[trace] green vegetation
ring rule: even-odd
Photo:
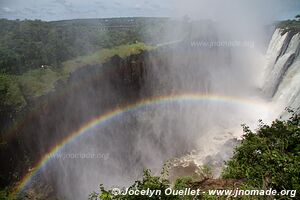
[[[300,31],[300,19],[299,17],[300,15],[296,15],[294,20],[289,20],[283,21],[278,24],[278,27],[284,30],[282,33],[283,34],[287,33],[285,32],[299,33]]]
[[[89,55],[79,57],[72,60],[67,61],[63,63],[63,69],[64,73],[68,74],[74,71],[83,66],[101,64],[108,60],[115,55],[122,57],[120,58],[124,58],[128,56],[138,54],[146,50],[150,50],[154,47],[152,47],[143,43],[137,43],[135,44],[127,45],[123,45],[111,48],[112,49],[103,49]]]
[[[57,82],[67,80],[70,74],[79,68],[88,65],[101,64],[113,56],[118,55],[124,57],[150,49],[153,44],[162,43],[164,39],[161,35],[167,28],[166,24],[173,26],[179,22],[171,21],[166,18],[114,18],[110,19],[103,19],[69,20],[50,22],[46,22],[39,20],[14,20],[0,19],[0,72],[1,76],[0,81],[1,88],[0,95],[3,100],[1,104],[0,128],[3,133],[3,124],[7,124],[7,119],[13,119],[15,114],[20,111],[32,100],[37,97],[43,96],[54,89]]]
[[[6,189],[1,189],[0,192],[0,200],[20,200],[22,199],[18,198],[13,194],[12,193],[8,188],[4,188]]]
[[[265,124],[260,124],[260,128],[254,134],[246,125],[244,128],[245,135],[240,146],[236,148],[233,158],[227,162],[227,166],[222,174],[224,178],[246,179],[247,180],[246,184],[251,187],[258,188],[271,188],[279,190],[290,189],[300,191],[300,116],[295,114],[287,121],[275,120],[270,126]]]
[[[163,31],[164,25],[168,20],[164,18],[118,18],[114,19],[99,19],[77,20],[70,20],[51,22],[46,22],[39,20],[12,20],[0,19],[0,82],[0,96],[1,100],[0,107],[1,112],[0,121],[1,133],[3,130],[3,124],[7,124],[8,119],[13,119],[15,114],[22,110],[29,101],[53,91],[57,82],[67,80],[70,74],[79,68],[88,65],[101,64],[108,60],[115,55],[125,57],[133,54],[137,54],[145,50],[151,49],[150,44],[161,41],[161,37],[154,37]],[[156,38],[158,41],[153,41],[149,38]],[[106,30],[106,27],[115,27]]]
[[[105,31],[100,30],[100,26],[115,26],[121,23],[128,23],[126,19],[94,20],[74,20],[55,22],[45,22],[38,20],[33,21],[29,20],[24,21],[0,19],[0,90],[0,121],[1,133],[4,129],[4,124],[9,124],[14,120],[14,116],[23,109],[27,102],[54,90],[56,82],[60,80],[64,81],[68,79],[69,75],[77,69],[86,65],[101,64],[113,56],[118,54],[121,58],[133,54],[137,54],[146,49],[150,49],[150,46],[140,42],[136,42],[142,40],[137,30],[137,26],[131,29],[120,29]],[[140,19],[139,26],[146,26],[147,22]]]
[[[6,128],[10,123],[14,121],[14,115],[22,110],[26,104],[25,98],[24,97],[20,89],[19,84],[15,81],[16,77],[7,75],[5,74],[0,74],[0,122],[4,122],[0,124],[0,130],[2,130]]]
[[[50,68],[46,68],[48,69],[34,69],[27,72],[21,75],[17,76],[17,82],[20,86],[24,95],[27,99],[38,97],[43,95],[53,90],[55,82],[60,79],[60,75],[57,71]]]
[[[10,126],[16,119],[17,114],[29,103],[26,102],[33,100],[38,97],[45,95],[55,89],[55,84],[59,81],[66,81],[71,73],[82,67],[89,65],[100,65],[115,55],[122,57],[126,57],[130,55],[138,54],[145,50],[149,50],[153,47],[140,43],[134,43],[136,44],[118,46],[110,49],[103,49],[87,55],[78,57],[62,63],[60,68],[44,65],[43,68],[32,69],[22,74],[15,75],[4,73],[0,74],[0,123],[1,132],[9,127],[3,127],[6,126]]]
[[[103,49],[90,54],[85,56],[81,56],[68,61],[62,63],[60,69],[53,67],[49,66],[45,66],[42,68],[30,70],[23,74],[14,76],[16,79],[15,83],[19,85],[23,94],[27,98],[25,99],[30,99],[44,95],[49,92],[54,90],[55,84],[59,80],[63,81],[67,80],[70,74],[80,68],[89,65],[100,65],[114,56],[117,55],[121,57],[126,57],[130,55],[138,54],[145,50],[149,50],[153,47],[146,45],[142,43],[137,43],[135,44],[118,46],[110,49]]]
[[[52,23],[40,21],[39,20],[33,21],[26,20],[24,21],[13,21],[2,19],[0,23],[1,30],[0,31],[1,36],[0,41],[0,71],[3,72],[13,74],[20,74],[32,69],[37,69],[44,65],[59,67],[62,62],[73,58],[79,56],[88,54],[102,48],[111,48],[111,47],[123,44],[134,43],[137,39],[136,34],[130,31],[124,31],[120,30],[116,31],[111,31],[109,35],[105,33],[107,32],[99,31],[99,27],[86,24],[76,24]]]
[[[25,21],[0,19],[0,72],[12,74],[21,74],[32,69],[39,69],[43,65],[56,67],[60,67],[63,62],[80,56],[87,55],[104,48],[111,48],[122,45],[132,44],[137,42],[141,42],[149,44],[160,42],[162,38],[156,36],[161,34],[164,29],[164,24],[167,20],[163,18],[120,18],[116,19],[98,19],[76,20],[71,20],[52,22],[46,22],[38,20],[23,20]],[[106,27],[112,27],[107,30]],[[156,38],[155,41],[150,38]]]
[[[276,120],[270,125],[266,125],[261,122],[259,128],[256,132],[252,132],[248,127],[244,125],[244,137],[240,145],[235,149],[234,156],[227,162],[222,174],[222,178],[218,181],[224,181],[228,179],[235,180],[244,180],[239,189],[266,190],[272,188],[278,191],[285,190],[295,190],[300,191],[300,116],[293,113],[291,118],[287,120]],[[194,180],[188,177],[182,177],[176,180],[173,186],[164,176],[155,176],[151,175],[150,170],[145,170],[142,181],[137,181],[129,188],[135,190],[148,189],[155,190],[153,189],[163,190],[170,187],[174,189],[195,188],[201,188],[201,180]],[[208,200],[212,199],[228,199],[228,196],[217,196],[206,194],[197,197],[185,196],[168,196],[162,195],[158,197],[119,195],[114,196],[112,190],[106,190],[101,184],[100,189],[100,193],[91,193],[89,200],[99,199],[102,200],[127,199],[137,200],[144,199],[204,199]],[[246,200],[255,199],[274,199],[274,197],[268,196],[239,196],[238,199]],[[280,196],[279,199],[291,199],[291,196]],[[211,174],[206,169],[203,173]],[[295,197],[299,197],[298,193]]]
[[[14,79],[16,77],[9,76],[4,74],[0,74],[0,83],[1,81],[0,90],[0,113],[7,112],[10,110],[20,111],[22,107],[24,107],[26,103],[24,98],[17,83]]]

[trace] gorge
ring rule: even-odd
[[[158,174],[165,162],[171,159],[174,169],[174,176],[197,174],[197,167],[207,164],[213,167],[215,176],[219,175],[224,162],[232,156],[233,149],[239,142],[242,132],[240,124],[244,123],[255,129],[260,118],[267,123],[276,118],[288,116],[284,109],[288,107],[298,112],[300,101],[300,60],[299,56],[300,42],[300,32],[276,28],[270,41],[266,53],[257,46],[201,46],[201,41],[221,42],[232,41],[236,37],[211,22],[202,21],[194,24],[190,23],[184,27],[189,30],[183,39],[161,45],[124,58],[113,56],[102,64],[91,64],[85,65],[71,73],[66,82],[56,81],[55,90],[34,100],[31,106],[36,109],[29,110],[24,119],[13,129],[6,148],[1,153],[1,158],[9,162],[1,166],[1,172],[6,175],[4,185],[18,182],[17,188],[24,199],[40,196],[45,199],[84,199],[102,183],[108,186],[126,186],[141,176],[142,169],[147,168]],[[245,42],[247,38],[241,37],[240,42]]]

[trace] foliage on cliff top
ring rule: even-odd
[[[277,27],[282,29],[285,30],[281,33],[284,34],[287,32],[299,33],[300,31],[300,19],[298,16],[297,18],[298,14],[295,18],[294,20],[288,20],[280,22],[277,26]]]
[[[15,101],[20,101],[21,97],[20,96],[24,96],[26,99],[30,99],[44,95],[51,91],[55,88],[55,83],[59,80],[67,80],[70,74],[75,71],[79,68],[87,65],[100,64],[108,60],[115,55],[117,55],[121,57],[125,57],[131,55],[138,54],[143,51],[151,49],[151,47],[146,45],[142,43],[135,43],[137,44],[123,45],[119,46],[109,49],[104,49],[100,50],[88,55],[78,57],[72,60],[67,61],[63,63],[61,68],[57,68],[50,66],[43,65],[43,68],[35,69],[30,70],[25,73],[18,75],[2,74],[1,76],[7,78],[0,78],[0,84],[4,86],[8,84],[8,79],[11,86],[8,88],[17,88],[12,92],[6,94],[4,90],[1,90],[1,96],[6,95],[5,101],[9,104],[15,104]],[[18,108],[23,106],[17,106]],[[19,96],[16,96],[17,93]]]
[[[128,56],[138,54],[146,50],[148,50],[152,49],[152,47],[143,43],[136,43],[134,44],[117,46],[110,49],[103,49],[95,52],[91,54],[85,56],[81,56],[63,63],[63,69],[64,73],[68,74],[83,66],[90,65],[101,64],[108,60],[112,57],[116,55],[120,56],[120,57],[124,58]]]

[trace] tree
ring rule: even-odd
[[[233,158],[227,162],[227,165],[223,173],[224,178],[247,179],[247,186],[266,189],[271,188],[279,190],[287,189],[292,190],[300,190],[300,116],[294,113],[293,113],[291,118],[285,121],[280,120],[276,120],[270,125],[268,125],[261,123],[259,128],[256,132],[252,132],[247,126],[244,126],[244,130],[245,134],[243,139],[241,145],[236,148]]]
[[[26,102],[20,90],[19,86],[10,75],[2,74],[0,74],[0,126],[0,132],[4,130],[4,126],[8,126],[9,122],[14,118],[17,113],[21,111],[21,110],[26,104]]]

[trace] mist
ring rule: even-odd
[[[133,181],[141,177],[143,169],[148,168],[158,175],[165,162],[170,161],[173,166],[183,166],[193,165],[200,167],[204,164],[211,164],[214,168],[214,176],[218,177],[224,161],[228,160],[232,155],[233,149],[243,134],[241,124],[247,124],[253,129],[257,128],[259,118],[268,123],[277,116],[278,112],[273,112],[274,106],[262,91],[264,72],[267,61],[265,55],[271,32],[275,29],[271,25],[280,18],[279,13],[283,14],[293,6],[294,1],[263,1],[259,0],[249,1],[232,0],[224,1],[211,0],[203,1],[192,0],[182,1],[172,1],[174,8],[173,20],[179,21],[182,25],[169,27],[161,36],[168,45],[151,51],[141,56],[137,60],[143,59],[142,65],[143,71],[142,79],[132,83],[125,80],[126,76],[119,80],[119,76],[104,77],[84,86],[83,91],[71,93],[66,101],[63,112],[62,130],[74,126],[74,121],[70,120],[75,113],[82,122],[86,122],[112,109],[145,99],[160,96],[170,96],[178,94],[199,94],[207,96],[220,96],[226,100],[212,100],[206,99],[194,102],[176,100],[152,105],[127,113],[89,130],[83,137],[65,146],[59,153],[62,157],[57,157],[47,164],[33,184],[40,184],[39,179],[47,183],[51,183],[59,198],[76,200],[86,199],[91,192],[97,190],[100,182],[109,187],[115,186],[122,187],[130,185]],[[98,155],[98,158],[90,158],[78,159],[71,158],[73,154]],[[78,77],[74,76],[72,81],[76,82]],[[172,171],[172,175],[177,177],[176,171]],[[87,70],[82,73],[94,74]],[[123,62],[119,61],[112,64]]]

